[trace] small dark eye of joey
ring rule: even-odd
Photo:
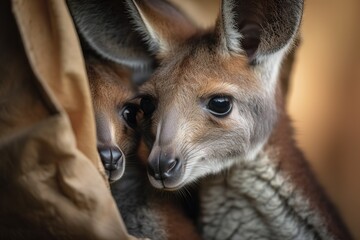
[[[131,128],[135,128],[137,125],[137,115],[139,111],[139,106],[135,104],[129,103],[124,106],[122,112],[122,116],[126,122]]]
[[[219,96],[214,96],[210,98],[208,102],[206,107],[209,112],[216,117],[224,117],[230,114],[231,113],[233,104],[232,103],[232,98],[227,96],[217,95]]]
[[[146,116],[151,116],[153,112],[154,112],[156,108],[155,104],[154,99],[148,96],[145,96],[141,98],[140,104],[140,108],[143,112],[145,117]]]

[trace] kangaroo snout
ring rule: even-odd
[[[98,152],[110,182],[116,181],[121,178],[124,172],[125,164],[125,157],[123,153],[118,146],[98,146]]]
[[[123,154],[119,148],[115,146],[113,147],[99,147],[98,150],[101,160],[104,165],[105,169],[110,171],[119,169],[120,166],[123,161]]]
[[[154,187],[159,188],[165,188],[169,190],[173,189],[178,188],[179,182],[182,178],[183,172],[183,165],[181,159],[174,154],[176,153],[172,150],[165,150],[158,147],[154,147],[150,154],[147,169],[148,167],[148,173],[150,181]]]

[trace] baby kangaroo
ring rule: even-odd
[[[180,203],[164,198],[151,187],[148,181],[146,170],[146,160],[149,152],[145,146],[140,144],[140,137],[137,130],[137,123],[141,113],[138,106],[134,101],[134,97],[137,92],[131,81],[131,70],[105,60],[98,60],[94,58],[87,58],[86,63],[95,113],[99,153],[111,183],[111,190],[129,233],[137,237],[144,237],[152,239],[199,239],[192,222],[185,215]]]
[[[198,30],[177,11],[172,8],[165,17],[156,14],[157,9],[169,7],[164,1],[126,1],[138,30],[146,39],[150,49],[162,62],[152,77],[141,89],[141,106],[147,119],[154,142],[148,161],[149,178],[153,186],[160,189],[174,191],[201,178],[201,203],[202,213],[200,222],[205,239],[350,239],[349,234],[338,219],[327,199],[318,186],[307,164],[292,138],[292,129],[284,108],[283,99],[277,79],[283,57],[290,49],[297,34],[304,4],[301,0],[273,0],[269,1],[255,0],[222,1],[220,14],[215,27],[207,31]]]
[[[320,188],[292,137],[292,128],[286,113],[278,77],[283,57],[290,50],[297,35],[303,12],[303,0],[222,0],[219,16],[215,26],[209,30],[198,29],[180,12],[166,1],[156,0],[123,0],[121,9],[116,9],[115,0],[102,1],[89,1],[78,10],[90,13],[79,22],[88,26],[80,32],[89,39],[87,43],[97,49],[102,56],[121,62],[127,61],[123,56],[128,56],[132,65],[147,67],[152,63],[146,52],[152,53],[160,63],[150,80],[141,87],[141,108],[144,113],[147,129],[146,140],[153,146],[147,162],[148,176],[152,185],[156,188],[169,191],[175,191],[196,181],[200,183],[201,213],[199,221],[204,239],[352,239]],[[128,9],[127,13],[133,25],[117,13],[124,8]],[[92,9],[102,9],[102,14],[98,18]],[[102,47],[105,41],[109,47]]]

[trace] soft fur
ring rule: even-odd
[[[298,32],[303,10],[303,0],[223,0],[216,26],[209,30],[197,29],[188,21],[181,21],[181,25],[176,25],[177,16],[166,14],[160,16],[154,7],[160,5],[169,12],[178,11],[173,6],[165,1],[126,0],[134,26],[134,31],[147,41],[148,50],[153,52],[160,63],[150,80],[141,87],[140,96],[151,100],[156,110],[145,119],[146,140],[153,147],[147,162],[149,166],[159,172],[163,171],[159,166],[160,160],[171,157],[176,158],[181,165],[174,177],[156,178],[152,171],[148,173],[151,184],[157,188],[170,191],[174,191],[194,182],[200,182],[202,216],[200,220],[204,238],[212,239],[351,239],[322,192],[292,138],[292,130],[283,105],[283,97],[278,82],[278,78],[283,58],[292,47]],[[208,110],[208,102],[215,96],[228,96],[232,103],[232,112],[224,117],[216,117]],[[117,21],[118,27],[126,26],[123,21]],[[121,39],[126,36],[111,35]],[[126,30],[132,33],[128,26]]]

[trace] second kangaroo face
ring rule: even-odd
[[[165,60],[152,79],[143,86],[141,92],[142,99],[140,104],[146,117],[146,125],[153,127],[149,130],[155,140],[148,164],[150,182],[156,187],[174,190],[205,175],[218,172],[231,165],[239,158],[251,159],[261,145],[268,137],[275,119],[275,101],[264,85],[256,76],[248,65],[247,58],[240,56],[231,58],[212,51],[206,44],[198,43],[189,48],[179,50],[177,56],[169,56],[169,60]]]
[[[103,62],[92,59],[87,60],[87,70],[89,78],[91,93],[92,97],[96,122],[97,144],[99,154],[110,182],[116,181],[123,175],[125,166],[125,157],[134,154],[137,142],[137,135],[136,130],[137,121],[138,105],[131,102],[136,93],[135,89],[132,85],[130,80],[131,76],[131,72],[125,68],[108,62]]]

